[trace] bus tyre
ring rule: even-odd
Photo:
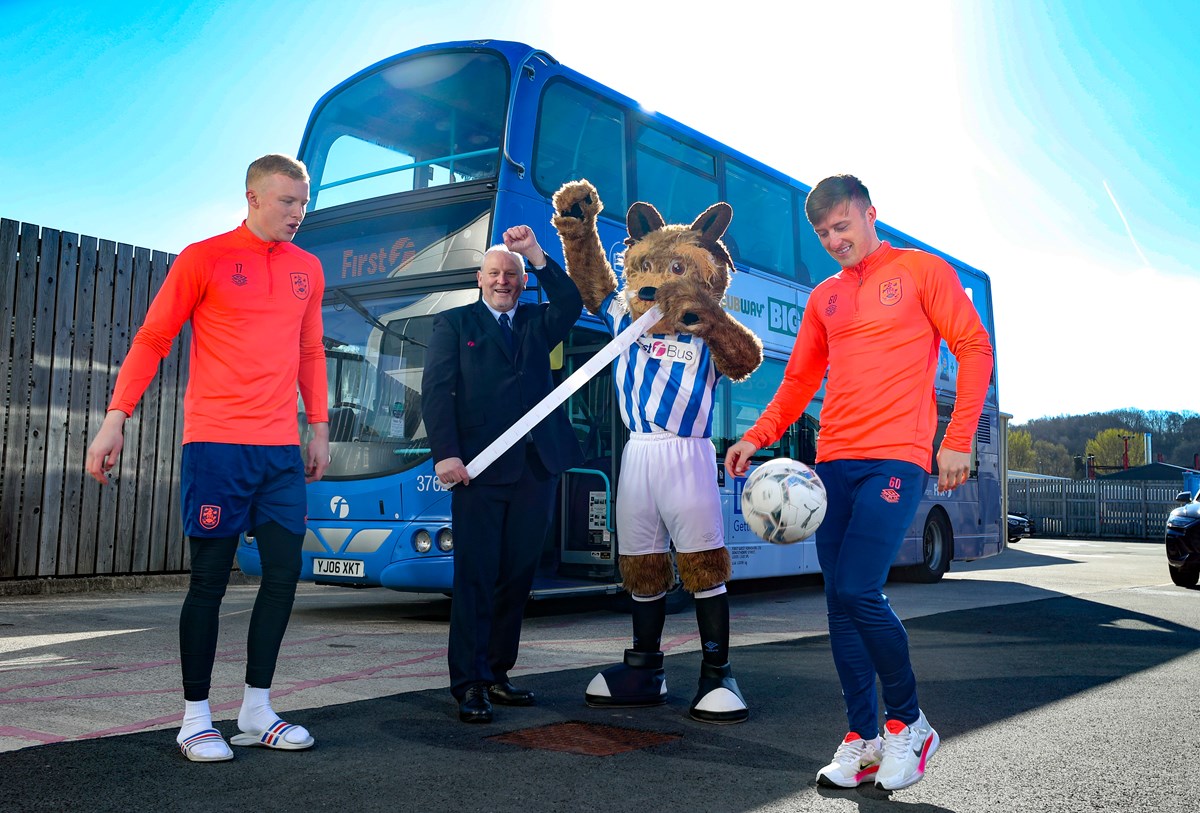
[[[923,561],[909,568],[907,574],[912,582],[925,583],[935,583],[940,581],[949,568],[952,545],[952,533],[944,516],[938,511],[931,511],[925,522],[922,540]]]

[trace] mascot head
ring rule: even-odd
[[[721,240],[732,219],[732,208],[723,201],[710,206],[689,226],[667,224],[654,206],[643,202],[635,202],[627,213],[628,238],[624,241],[627,247],[624,257],[625,295],[628,308],[635,318],[639,317],[654,304],[639,297],[639,291],[644,288],[657,288],[669,280],[684,276],[689,277],[700,283],[717,304],[723,300],[734,266],[731,256]]]

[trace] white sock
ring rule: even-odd
[[[243,732],[258,735],[263,733],[281,717],[272,710],[269,698],[269,688],[256,688],[245,685],[243,703],[238,716],[238,727]],[[302,743],[309,739],[309,732],[301,726],[295,726],[284,735],[284,740],[293,743]]]
[[[180,732],[177,737],[177,742],[181,743],[188,738],[213,727],[212,724],[209,700],[205,699],[201,701],[185,701],[185,710]]]
[[[180,731],[177,737],[177,743],[181,744],[187,739],[203,731],[213,728],[209,700],[205,699],[201,701],[185,701],[185,709],[184,716]],[[200,757],[216,757],[228,752],[229,747],[223,740],[219,742],[214,740],[198,743],[192,747],[194,751]]]

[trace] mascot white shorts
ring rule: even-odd
[[[682,437],[669,433],[632,433],[623,451],[616,509],[616,520],[620,555],[635,556],[667,552],[673,541],[677,552],[697,552],[724,547],[724,533],[717,479],[715,448],[709,438]]]

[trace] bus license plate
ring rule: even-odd
[[[313,563],[313,576],[337,576],[353,578],[365,578],[364,562],[360,560],[345,560],[314,558]]]

